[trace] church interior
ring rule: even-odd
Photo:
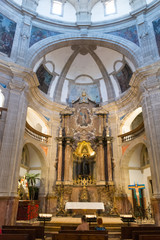
[[[121,216],[132,216],[136,222],[140,221],[159,226],[160,222],[160,132],[159,124],[160,118],[160,0],[17,0],[0,0],[0,216],[0,226],[7,225],[14,225],[19,221],[26,221],[36,218],[42,214],[51,215],[55,221],[68,218],[73,219],[79,218],[84,213],[89,216],[100,216],[109,222],[116,218],[118,222]],[[32,208],[32,214],[27,213]]]

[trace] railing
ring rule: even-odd
[[[124,134],[119,135],[118,137],[121,137],[123,143],[124,142],[130,141],[134,139],[143,132],[144,132],[144,123],[142,122],[139,126],[131,131]]]
[[[80,177],[72,182],[74,183],[72,184],[77,185],[86,186],[91,185],[95,185],[96,184],[96,180],[91,178],[91,176],[89,176],[85,178],[84,177]]]
[[[27,123],[29,122],[26,122],[26,125],[25,130],[28,135],[37,140],[43,142],[47,143],[49,138],[51,137],[51,136],[40,132],[33,128]]]

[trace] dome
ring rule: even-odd
[[[47,94],[49,98],[53,101],[57,101],[65,104],[70,103],[78,98],[83,90],[87,93],[88,97],[97,103],[102,102],[102,103],[110,101],[117,98],[124,92],[129,88],[129,82],[133,71],[134,73],[135,68],[134,64],[124,55],[117,51],[105,47],[94,45],[89,46],[84,44],[80,45],[74,45],[61,48],[50,52],[42,57],[41,60],[36,63],[34,67],[34,72],[36,72],[38,79],[40,83],[39,89]]]
[[[84,8],[83,11],[87,11],[91,16],[91,22],[95,23],[96,22],[110,21],[116,19],[120,18],[125,17],[131,13],[132,12],[132,8],[131,4],[129,0],[123,0],[97,1],[93,0],[88,2],[86,1],[80,1],[80,2],[84,2],[83,3]],[[71,23],[75,23],[76,22],[78,17],[78,13],[80,9],[79,4],[79,1],[71,0],[67,1],[53,0],[38,0],[38,5],[36,11],[38,15],[43,17],[53,19],[59,21]],[[17,5],[22,6],[25,2],[25,0],[11,0],[10,2],[16,3]],[[146,0],[145,4],[149,4],[155,0]]]

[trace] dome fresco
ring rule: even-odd
[[[110,49],[98,46],[92,46],[92,49],[86,45],[78,46],[73,46],[61,48],[51,52],[45,55],[43,59],[38,63],[34,69],[37,75],[40,84],[39,88],[45,93],[53,100],[57,99],[59,101],[63,103],[70,103],[78,98],[83,90],[87,93],[90,99],[98,103],[103,102],[109,101],[109,87],[111,84],[112,92],[112,97],[115,98],[125,91],[129,88],[128,84],[134,70],[134,66],[125,56],[118,52]],[[56,89],[60,89],[60,93],[56,98]],[[72,57],[74,53],[74,57]],[[75,55],[76,50],[77,52]]]

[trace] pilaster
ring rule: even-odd
[[[154,56],[156,56],[155,47],[155,45],[156,43],[153,44],[153,36],[151,36],[150,30],[147,22],[145,18],[146,18],[144,13],[143,12],[137,16],[137,24],[139,37],[140,41],[140,45],[143,56],[144,62],[149,64],[154,61],[153,60]]]
[[[146,134],[149,148],[148,148],[150,163],[152,179],[153,188],[154,206],[154,213],[157,226],[158,225],[160,225],[160,208],[158,208],[160,200],[160,170],[159,166],[160,162],[160,130],[159,126],[160,118],[160,92],[159,77],[157,76],[151,76],[153,77],[148,77],[145,81],[141,83],[141,93],[142,91],[141,98],[142,110],[143,114],[145,129]]]
[[[23,140],[25,128],[26,115],[27,111],[27,102],[26,93],[27,85],[22,79],[18,77],[16,73],[12,80],[9,84],[9,89],[10,89],[8,101],[7,112],[6,120],[4,129],[0,154],[0,169],[3,169],[0,176],[0,212],[5,213],[1,218],[0,225],[5,224],[13,224],[16,218],[17,212],[18,203],[17,196],[17,192],[19,173],[21,156],[23,144]]]
[[[29,41],[31,26],[31,16],[24,15],[26,16],[23,17],[23,21],[20,35],[19,42],[18,53],[17,58],[17,62],[21,64],[25,61],[25,57],[28,49],[29,47]]]

